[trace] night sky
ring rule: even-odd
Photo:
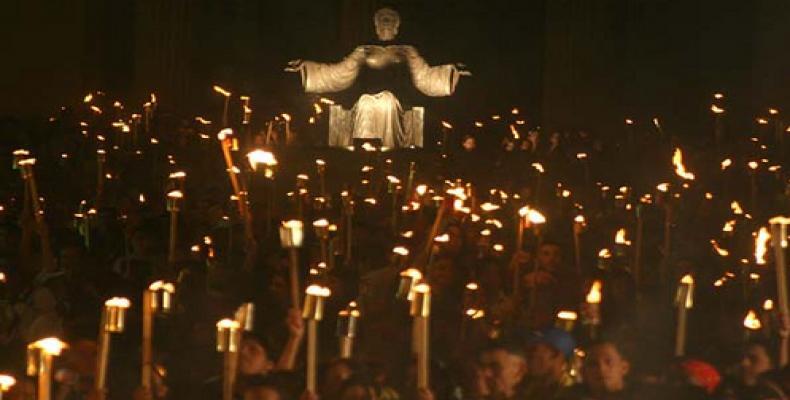
[[[210,112],[215,105],[210,86],[216,82],[236,92],[251,94],[257,112],[276,112],[306,108],[311,100],[301,92],[297,77],[281,71],[288,59],[300,58],[324,61],[339,60],[357,44],[372,39],[372,13],[381,4],[395,6],[402,16],[400,41],[415,45],[430,63],[465,62],[475,75],[461,82],[454,98],[424,101],[433,116],[460,119],[520,107],[532,123],[555,129],[591,129],[603,132],[617,128],[625,116],[646,120],[658,114],[679,132],[691,134],[703,127],[711,95],[718,90],[727,93],[730,107],[746,121],[768,106],[790,106],[789,2],[781,0],[734,1],[692,0],[572,0],[482,1],[465,0],[380,2],[369,0],[293,1],[219,0],[3,0],[3,19],[0,25],[7,58],[0,65],[0,118],[42,117],[96,88],[134,104],[142,101],[150,90],[158,93],[164,108],[182,115]]]

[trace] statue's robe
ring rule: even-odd
[[[305,61],[302,71],[302,82],[306,93],[322,94],[348,91],[359,96],[352,110],[353,116],[353,126],[351,134],[353,138],[376,138],[382,140],[382,145],[390,148],[416,146],[422,146],[422,138],[411,137],[403,128],[404,109],[401,105],[412,106],[417,99],[418,92],[431,97],[449,96],[453,93],[459,79],[459,73],[454,65],[429,66],[413,46],[375,43],[370,45],[357,47],[351,54],[338,63],[328,64]]]

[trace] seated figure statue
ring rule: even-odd
[[[452,95],[461,76],[472,75],[461,63],[432,66],[428,65],[413,46],[394,43],[400,24],[399,14],[391,8],[382,8],[375,13],[374,20],[378,41],[372,44],[358,46],[344,59],[338,63],[330,64],[299,60],[289,61],[286,71],[300,73],[304,89],[307,93],[320,94],[354,91],[356,103],[350,111],[337,104],[330,108],[329,146],[350,146],[354,139],[380,139],[384,147],[392,148],[403,147],[423,147],[423,121],[424,111],[422,107],[414,107],[405,111],[403,106],[412,107],[415,96],[414,89],[424,95],[435,97]]]

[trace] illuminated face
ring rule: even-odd
[[[261,344],[254,340],[248,338],[244,338],[241,344],[239,362],[239,369],[242,374],[249,375],[262,375],[268,373],[273,367],[272,363],[268,358],[266,350]]]
[[[527,369],[526,363],[523,357],[509,353],[501,349],[497,349],[492,351],[484,353],[479,362],[479,367],[482,374],[488,385],[495,393],[500,394],[510,395],[514,392],[525,376]]]
[[[392,41],[397,35],[400,22],[400,18],[398,13],[392,9],[388,8],[382,8],[375,13],[374,17],[374,21],[377,37],[382,41]]]
[[[624,388],[625,382],[625,378],[630,368],[628,361],[624,359],[615,346],[608,343],[593,347],[590,351],[584,363],[583,372],[584,381],[594,393],[612,393],[620,391]]]
[[[771,369],[772,369],[772,363],[764,346],[758,345],[752,345],[748,347],[743,355],[741,362],[741,370],[742,378],[745,384],[750,385],[755,384],[759,375]]]
[[[561,250],[559,246],[552,244],[545,244],[540,246],[537,256],[538,265],[545,271],[554,271],[558,270],[562,261]]]
[[[565,362],[563,355],[555,349],[544,343],[538,343],[530,348],[528,352],[527,363],[530,376],[538,378],[550,378],[556,376],[556,372],[563,370]]]

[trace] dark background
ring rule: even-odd
[[[236,93],[253,95],[253,109],[262,114],[302,108],[311,101],[301,92],[297,77],[281,71],[287,61],[296,58],[331,61],[340,59],[356,45],[373,38],[372,14],[380,4],[393,5],[402,13],[401,40],[415,45],[431,64],[464,61],[476,75],[461,82],[454,98],[425,100],[432,115],[450,118],[499,112],[518,105],[532,123],[551,128],[617,130],[626,115],[644,122],[656,115],[680,133],[695,132],[707,125],[711,95],[718,90],[726,93],[728,115],[739,115],[747,122],[770,106],[780,107],[790,104],[790,3],[786,0],[461,0],[407,1],[343,0],[288,1],[233,0],[0,0],[3,59],[0,63],[0,118],[46,117],[62,104],[76,101],[89,91],[99,89],[136,107],[154,90],[164,108],[184,115],[215,110],[217,100],[210,87],[216,82]]]

